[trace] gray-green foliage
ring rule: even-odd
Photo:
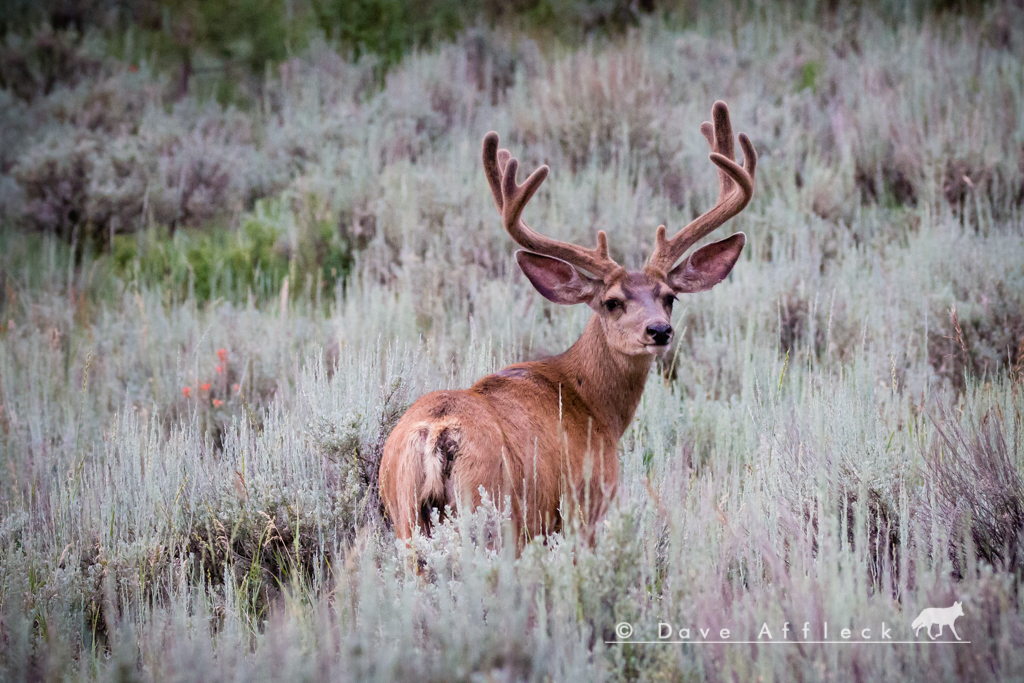
[[[204,130],[235,146],[234,119],[258,131],[249,174],[289,167],[275,191],[286,211],[259,215],[295,245],[305,216],[332,221],[360,246],[350,279],[328,299],[308,281],[269,299],[186,301],[142,279],[99,286],[104,260],[70,266],[53,240],[30,254],[6,233],[0,303],[0,678],[412,680],[821,680],[854,676],[918,680],[1015,679],[1024,674],[1019,525],[1009,524],[1022,468],[1021,312],[1024,308],[1024,257],[1020,202],[1024,61],[977,24],[884,27],[868,16],[832,31],[814,28],[768,13],[729,36],[648,27],[616,44],[545,57],[530,43],[490,34],[416,55],[391,72],[381,94],[357,97],[363,72],[317,45],[282,69],[263,113],[149,109],[147,115],[204,150]],[[400,549],[380,517],[373,470],[387,431],[405,406],[429,389],[464,387],[507,362],[562,350],[580,333],[588,311],[552,308],[515,271],[479,166],[479,139],[495,128],[527,167],[550,162],[554,172],[528,208],[532,223],[551,235],[587,242],[606,228],[615,255],[634,267],[649,253],[657,223],[679,226],[714,200],[715,178],[698,126],[717,97],[728,101],[736,128],[749,133],[761,157],[754,203],[729,226],[748,232],[748,249],[726,284],[679,302],[677,347],[654,374],[620,449],[621,488],[591,548],[574,530],[513,552],[504,500],[439,525],[435,536]],[[608,644],[622,620],[650,639],[660,621],[755,639],[764,621],[778,640],[783,624],[866,628],[889,624],[897,639],[914,639],[908,625],[922,607],[946,605],[964,602],[963,646],[664,646]],[[23,160],[70,141],[26,142]],[[951,167],[972,181],[962,196],[948,188]],[[512,78],[491,80],[498,64],[511,65]],[[1020,22],[1010,24],[1010,44],[1021,46]]]

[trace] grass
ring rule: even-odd
[[[89,83],[4,112],[13,125],[31,119],[0,177],[4,227],[0,301],[0,677],[6,680],[833,680],[1016,680],[1024,671],[1020,581],[1024,309],[1022,75],[1020,21],[994,33],[1008,7],[989,8],[978,22],[950,19],[886,25],[867,12],[832,29],[806,25],[768,7],[724,32],[645,25],[618,41],[544,52],[525,39],[483,31],[411,56],[390,71],[380,93],[362,89],[371,66],[351,65],[316,43],[271,78],[264,107],[244,113],[188,102],[147,110],[135,127],[68,122],[53,112],[92,98]],[[620,444],[621,489],[592,547],[575,531],[529,544],[518,558],[506,538],[504,500],[446,522],[406,552],[381,518],[373,481],[384,438],[405,407],[429,389],[464,386],[509,362],[563,350],[582,330],[588,312],[547,305],[512,266],[512,245],[497,222],[478,159],[482,133],[496,129],[528,168],[546,161],[553,173],[529,208],[532,223],[554,236],[586,241],[605,228],[615,257],[635,268],[648,256],[658,222],[677,227],[714,201],[715,179],[698,127],[716,97],[728,101],[736,129],[749,133],[760,155],[755,199],[728,229],[747,232],[748,245],[730,280],[677,306],[678,346],[651,377],[634,421]],[[59,168],[39,161],[61,130],[92,137],[80,169],[108,169],[104,149],[135,149],[137,183],[121,189],[167,200],[166,224],[127,201],[104,213],[95,202],[116,195],[99,175],[79,177],[83,212],[120,218],[113,241],[77,246],[26,231],[47,215],[24,188],[45,188]],[[765,623],[777,642],[787,621],[790,639],[863,631],[915,641],[910,623],[924,607],[946,606],[964,601],[957,629],[968,644],[614,644],[618,623],[632,623],[636,639],[657,640],[659,622],[755,642]],[[179,216],[165,166],[206,181],[194,156],[209,132],[224,168],[258,180],[215,184],[227,204],[191,204],[225,231],[156,237]],[[199,290],[190,252],[215,275]],[[346,260],[328,271],[315,245]],[[259,203],[242,197],[258,184],[268,195]]]

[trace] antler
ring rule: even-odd
[[[748,137],[741,132],[738,137],[744,156],[744,166],[740,167],[735,161],[733,134],[727,105],[721,101],[715,101],[713,108],[713,122],[704,122],[700,128],[711,148],[710,160],[719,167],[720,193],[715,206],[697,218],[670,239],[666,239],[666,229],[663,224],[657,228],[655,249],[647,265],[665,272],[669,271],[680,257],[694,244],[737,214],[749,203],[752,195],[756,161],[756,154]]]
[[[483,141],[483,164],[496,206],[502,217],[504,227],[515,242],[531,252],[560,259],[585,270],[603,279],[621,267],[608,255],[607,238],[604,231],[598,231],[597,248],[589,249],[543,236],[531,229],[521,218],[522,211],[548,174],[549,168],[545,164],[534,171],[521,186],[516,183],[518,160],[512,157],[507,149],[498,149],[499,139],[496,132],[488,132]]]

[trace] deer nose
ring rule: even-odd
[[[664,323],[655,323],[647,326],[646,331],[647,335],[651,338],[656,345],[667,345],[673,332],[671,325]]]

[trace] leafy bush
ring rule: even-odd
[[[116,270],[121,277],[150,285],[157,285],[184,298],[193,295],[203,302],[220,296],[239,301],[249,292],[263,298],[276,296],[287,277],[298,284],[292,295],[298,296],[307,278],[320,287],[330,287],[347,276],[352,266],[353,249],[334,222],[321,221],[296,234],[294,244],[281,232],[282,212],[278,209],[269,213],[260,211],[245,218],[240,229],[179,230],[171,237],[163,230],[153,229],[134,235],[118,235],[113,238],[112,255]],[[333,295],[333,289],[328,288],[327,293]]]
[[[411,3],[407,0],[315,0],[314,11],[321,29],[328,35],[340,41],[342,45],[353,51],[353,57],[358,60],[364,54],[378,55],[385,70],[398,63],[406,52],[416,47],[428,47],[435,40],[451,40],[462,27],[465,14],[458,0],[429,0]]]
[[[44,24],[25,36],[14,33],[3,33],[0,45],[0,88],[11,91],[23,100],[30,101],[37,97],[49,94],[59,85],[73,86],[86,79],[95,79],[102,71],[106,60],[100,45],[95,41],[82,41],[76,33],[55,30],[48,24]]]
[[[134,232],[147,224],[194,227],[239,214],[281,182],[272,169],[260,169],[266,158],[253,148],[250,121],[231,111],[187,110],[172,116],[148,107],[144,115],[137,106],[123,116],[117,133],[107,135],[88,126],[60,126],[48,131],[40,141],[31,145],[20,155],[12,173],[27,197],[20,216],[15,212],[13,218],[25,220],[35,230],[54,231],[68,239],[81,227],[82,238],[97,238],[107,243],[111,234]],[[123,131],[124,124],[138,128]]]

